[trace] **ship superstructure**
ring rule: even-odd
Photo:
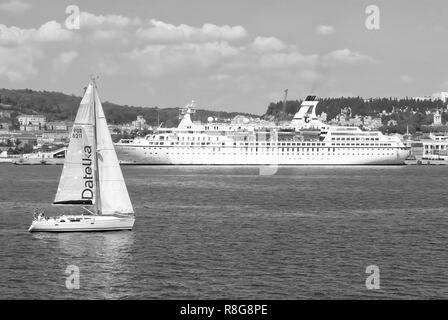
[[[241,123],[233,124],[211,122],[203,124],[194,124],[190,116],[194,111],[194,102],[181,109],[181,120],[177,128],[158,128],[155,132],[144,137],[120,140],[115,146],[120,161],[124,164],[204,165],[344,165],[403,164],[408,154],[408,150],[399,137],[383,135],[380,131],[363,131],[359,127],[343,126],[330,126],[320,121],[316,113],[317,101],[313,95],[302,102],[301,107],[288,125],[278,126],[266,126]]]

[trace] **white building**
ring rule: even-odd
[[[416,100],[417,101],[427,101],[431,100],[431,96],[421,96],[417,97],[413,97],[412,99]]]
[[[397,121],[396,120],[390,119],[387,123],[388,126],[396,126],[397,125]]]
[[[434,114],[433,124],[434,126],[438,126],[442,125],[442,118],[440,113],[438,109]]]
[[[137,129],[141,130],[142,129],[146,126],[146,121],[143,117],[143,115],[138,115],[136,120],[132,122],[132,126]]]
[[[448,141],[448,135],[445,133],[437,133],[431,132],[429,136],[430,139],[436,141]]]
[[[432,95],[428,96],[413,97],[414,100],[425,101],[430,101],[443,100],[441,101],[446,102],[448,99],[448,92],[439,92],[437,93],[433,93]]]
[[[326,122],[327,120],[327,113],[323,112],[318,116],[318,119],[323,122]]]
[[[20,125],[20,130],[23,131],[37,131],[42,130],[46,122],[46,117],[42,115],[23,115],[25,114],[18,116],[17,119]]]
[[[364,123],[363,125],[365,129],[370,130],[375,130],[381,127],[382,127],[382,122],[381,118],[375,118],[371,116],[367,116],[365,117],[364,118]]]
[[[73,125],[73,123],[71,122],[59,121],[56,121],[52,122],[47,122],[45,125],[47,131],[70,131],[70,129]]]
[[[20,125],[44,125],[46,122],[46,117],[43,115],[19,115],[17,118],[18,121]]]
[[[448,92],[438,92],[440,93],[436,93],[432,94],[431,99],[431,100],[435,101],[436,100],[443,100],[441,101],[446,102],[448,99]]]
[[[410,140],[406,143],[411,149],[411,153],[418,159],[434,159],[432,160],[441,159],[448,159],[448,135],[445,133],[430,133],[428,137],[421,138],[420,140]]]

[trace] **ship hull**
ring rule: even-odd
[[[355,152],[348,154],[343,154],[344,152],[333,154],[325,151],[306,154],[283,154],[280,152],[271,152],[271,154],[237,153],[230,149],[228,152],[214,153],[210,150],[205,149],[201,150],[182,150],[174,148],[163,148],[155,154],[149,154],[146,148],[138,146],[132,147],[128,145],[124,147],[118,145],[114,145],[116,150],[121,164],[132,165],[405,165],[405,160],[409,153],[401,148],[389,148],[393,150],[379,150],[373,151]]]
[[[131,216],[127,217],[113,216],[105,216],[91,216],[87,217],[75,216],[65,216],[57,218],[42,218],[33,221],[28,231],[31,232],[71,232],[106,231],[132,230],[135,220],[135,218]]]

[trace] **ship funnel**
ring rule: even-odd
[[[293,119],[305,119],[305,117],[308,117],[312,119],[316,119],[317,121],[316,111],[316,107],[319,101],[317,101],[315,96],[307,96],[307,98],[302,102],[301,107],[297,113],[295,115]]]
[[[307,127],[312,124],[309,122],[314,122],[318,120],[316,113],[316,107],[319,102],[316,98],[316,96],[309,95],[301,104],[299,111],[295,114],[291,123],[294,127]]]

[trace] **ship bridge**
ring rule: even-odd
[[[180,112],[179,119],[181,120],[178,126],[178,129],[192,129],[196,126],[195,125],[191,119],[191,114],[195,113],[196,110],[194,104],[194,99],[190,104],[188,104],[182,108],[180,108]]]

